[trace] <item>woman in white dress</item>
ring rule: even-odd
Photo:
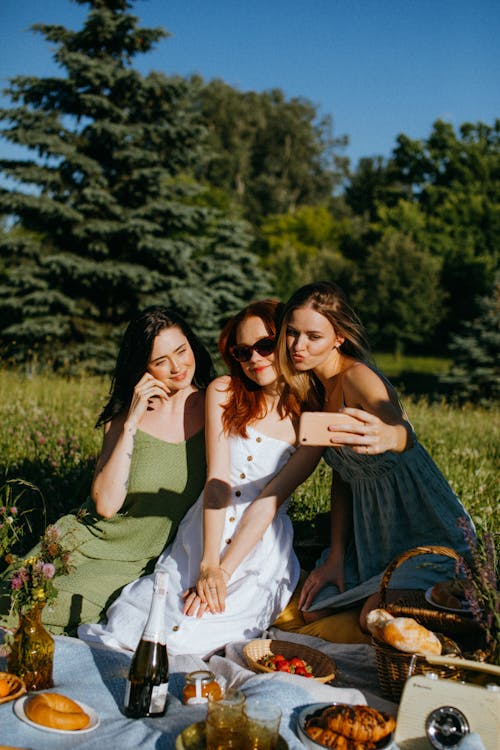
[[[300,567],[293,549],[293,528],[287,513],[289,494],[314,470],[322,450],[306,447],[296,449],[298,417],[302,406],[284,385],[279,375],[275,359],[276,319],[281,305],[271,299],[251,304],[227,323],[220,336],[219,348],[231,374],[217,378],[208,387],[206,401],[207,480],[203,493],[181,522],[175,540],[160,556],[155,570],[166,570],[169,578],[167,604],[167,644],[171,654],[191,653],[205,658],[230,642],[259,636],[286,606],[298,582]],[[85,640],[99,640],[110,646],[134,650],[142,633],[152,597],[153,576],[146,576],[128,585],[107,612],[107,623],[81,626],[78,636]]]

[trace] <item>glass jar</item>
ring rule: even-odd
[[[186,675],[183,693],[183,700],[185,704],[194,704],[207,703],[209,694],[213,700],[218,700],[222,698],[223,692],[220,684],[216,681],[214,673],[210,671],[199,670],[190,673]]]

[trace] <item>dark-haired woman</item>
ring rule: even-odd
[[[321,454],[314,448],[295,448],[299,403],[283,385],[277,369],[275,357],[276,319],[280,305],[272,300],[264,300],[250,305],[228,322],[220,337],[219,348],[231,374],[217,378],[207,389],[207,482],[203,493],[181,522],[174,542],[160,557],[156,569],[167,570],[169,578],[166,612],[168,648],[171,654],[190,653],[206,657],[230,642],[260,635],[273,621],[289,601],[299,578],[299,564],[292,547],[293,531],[287,511],[289,493],[312,471]],[[153,577],[147,576],[126,587],[119,598],[107,612],[107,625],[83,625],[78,632],[84,640],[100,640],[112,646],[134,650],[142,633],[151,600]]]
[[[205,390],[214,375],[210,355],[183,319],[172,309],[155,305],[145,310],[129,323],[123,338],[113,377],[110,397],[96,424],[104,426],[103,446],[96,467],[91,489],[91,499],[86,503],[84,516],[65,515],[56,524],[69,547],[75,548],[70,561],[75,569],[67,576],[59,576],[53,581],[59,593],[53,605],[44,609],[43,620],[50,631],[74,634],[79,623],[96,621],[127,583],[151,571],[162,550],[173,538],[180,521],[199,495],[206,478],[204,427]],[[2,612],[8,611],[8,589],[4,584]]]

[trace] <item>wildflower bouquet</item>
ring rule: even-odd
[[[476,539],[472,533],[469,525],[465,519],[459,519],[458,524],[462,529],[470,551],[471,564],[470,571],[463,570],[459,571],[467,575],[463,582],[464,594],[474,618],[483,628],[489,653],[488,661],[500,666],[500,619],[499,560],[494,538],[492,532],[484,532],[482,537]]]
[[[35,606],[49,603],[57,597],[57,590],[52,580],[58,575],[67,575],[71,569],[70,560],[71,550],[64,547],[59,529],[53,525],[49,525],[46,529],[41,539],[37,553],[22,562],[21,566],[16,569],[11,578],[11,609],[18,614],[23,614]]]

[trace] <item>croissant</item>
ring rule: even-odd
[[[394,730],[396,722],[394,718],[385,712],[380,712],[373,708],[363,705],[356,705],[338,704],[327,708],[323,713],[327,728],[348,738],[362,743],[371,742],[375,743],[384,738]]]
[[[325,747],[332,748],[336,750],[375,750],[376,744],[371,742],[364,743],[348,738],[343,735],[317,725],[306,725],[305,730],[309,737]]]

